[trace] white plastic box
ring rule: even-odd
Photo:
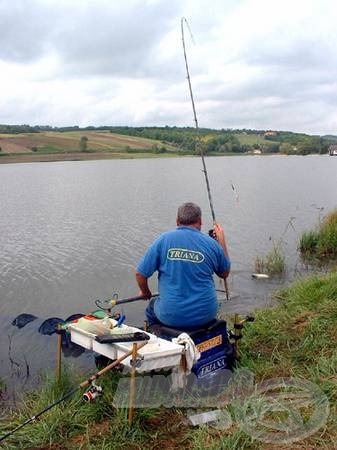
[[[183,346],[162,339],[148,333],[150,337],[150,339],[145,346],[138,351],[137,358],[139,361],[138,372],[142,372],[166,368],[170,368],[179,366],[183,349]],[[115,359],[120,357],[132,350],[133,342],[128,342],[109,344],[101,344],[94,340],[92,350],[111,359]],[[131,367],[131,355],[121,362],[125,367]],[[137,331],[141,330],[135,329]]]
[[[67,327],[70,331],[71,335],[71,340],[72,342],[81,346],[89,350],[92,350],[93,345],[93,341],[95,337],[95,335],[91,333],[87,332],[76,327],[76,325],[71,324]]]
[[[137,358],[139,363],[136,371],[141,372],[166,368],[171,368],[179,366],[183,350],[183,346],[157,337],[151,333],[147,333],[150,338],[145,346],[139,350]],[[123,342],[110,344],[100,343],[95,340],[96,334],[82,329],[80,323],[73,323],[68,326],[71,334],[71,341],[89,350],[94,351],[111,359],[116,359],[122,357],[128,352],[132,350],[133,342]],[[116,330],[116,334],[124,332],[130,333],[142,331],[138,328],[122,325],[119,330]],[[125,367],[131,367],[131,355],[121,362]],[[95,325],[102,326],[102,319],[95,321],[91,321],[91,330],[95,330]],[[114,320],[110,320],[115,324]],[[109,330],[107,329],[107,335]]]
[[[69,324],[67,327],[71,334],[71,341],[87,349],[92,350],[93,348],[93,342],[96,335],[108,333],[109,329],[104,326],[102,319],[92,320],[87,320],[83,318],[75,322]],[[116,321],[112,319],[109,319],[112,325],[115,325]],[[102,331],[99,334],[98,331]]]

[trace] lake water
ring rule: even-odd
[[[203,210],[204,232],[213,227],[202,166],[200,158],[186,157],[167,159],[142,159],[0,165],[0,293],[1,297],[0,312],[1,335],[0,354],[0,378],[19,392],[25,386],[35,385],[39,372],[55,366],[56,336],[42,336],[37,331],[40,323],[47,317],[65,318],[74,313],[87,313],[97,308],[93,301],[109,299],[115,293],[121,298],[139,294],[134,278],[134,266],[148,245],[159,233],[174,226],[177,206],[186,201],[196,201]],[[228,283],[233,298],[229,303],[221,303],[222,312],[238,312],[243,314],[270,304],[270,292],[292,279],[303,269],[298,257],[297,246],[300,233],[316,225],[323,214],[337,206],[337,158],[326,156],[287,157],[278,155],[265,157],[254,156],[214,157],[206,159],[216,218],[224,226],[232,263],[232,270]],[[252,279],[255,257],[269,251],[274,243],[281,243],[281,249],[286,258],[287,274],[281,279],[264,281]],[[142,301],[123,306],[129,324],[141,325],[146,304]],[[38,318],[20,330],[10,323],[19,313],[35,314]],[[87,368],[92,362],[92,355],[86,352],[78,358],[68,357],[68,363]],[[154,277],[152,287],[156,292],[156,281]]]

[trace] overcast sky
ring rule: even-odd
[[[337,2],[333,0],[0,0],[0,123],[63,126],[67,125],[194,126],[193,115],[186,76],[181,35],[181,17],[187,18],[193,40],[188,27],[184,27],[187,54],[199,126],[214,128],[245,128],[286,130],[316,134],[337,134]]]

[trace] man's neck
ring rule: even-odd
[[[201,224],[199,223],[190,224],[186,225],[186,224],[177,223],[177,226],[182,226],[190,228],[197,229],[199,232],[201,229]]]

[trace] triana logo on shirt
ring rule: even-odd
[[[179,260],[188,261],[196,263],[200,263],[204,261],[204,256],[201,252],[186,249],[172,248],[168,250],[167,257],[170,260]]]

